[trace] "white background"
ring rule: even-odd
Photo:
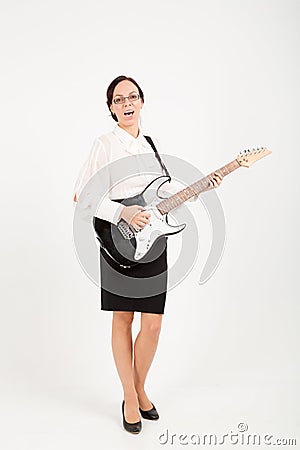
[[[1,1],[1,214],[2,291],[1,296],[1,449],[26,450],[161,448],[158,437],[168,429],[171,434],[235,433],[239,422],[247,422],[250,432],[299,439],[299,290],[298,286],[299,218],[299,68],[299,1],[203,1],[199,0],[135,1],[29,1]],[[168,293],[159,347],[148,377],[147,392],[162,417],[157,423],[144,422],[143,433],[133,437],[121,429],[122,390],[115,368],[110,348],[111,313],[99,310],[99,290],[86,276],[76,258],[72,241],[73,187],[80,168],[87,157],[95,137],[111,129],[116,124],[109,116],[105,101],[106,88],[112,79],[122,74],[134,77],[145,91],[145,102],[142,117],[144,129],[159,139],[164,152],[184,158],[206,174],[234,159],[241,149],[267,146],[273,153],[248,169],[240,169],[224,179],[218,192],[226,218],[226,246],[220,265],[211,279],[201,287],[196,283],[209,251],[211,225],[203,207],[195,207],[202,230],[200,260],[180,286]],[[138,331],[139,317],[137,312],[133,332]],[[182,448],[176,437],[172,448]]]

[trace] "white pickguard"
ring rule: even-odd
[[[141,194],[143,198],[144,209],[150,213],[149,223],[144,226],[141,230],[137,231],[130,225],[122,219],[118,225],[119,230],[125,239],[130,239],[135,237],[136,245],[135,251],[133,256],[136,261],[141,260],[148,252],[159,237],[165,235],[170,235],[175,234],[183,230],[187,224],[173,225],[168,224],[168,218],[167,214],[161,214],[156,205],[166,198],[159,195],[159,188],[171,178],[167,176],[159,176],[150,183]]]
[[[162,215],[156,207],[156,204],[162,200],[155,199],[149,204],[144,209],[151,214],[149,221],[149,223],[145,225],[143,229],[135,232],[136,244],[136,249],[134,259],[138,261],[145,256],[145,255],[150,249],[158,237],[164,235],[168,235],[177,233],[183,230],[186,226],[186,224],[183,224],[176,226],[171,225],[167,223],[167,215]]]

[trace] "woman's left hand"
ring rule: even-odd
[[[223,177],[220,172],[216,171],[210,176],[208,178],[210,181],[212,185],[210,185],[209,189],[212,188],[217,188],[221,183],[223,179]]]
[[[206,189],[206,191],[211,189],[216,188],[220,185],[223,179],[223,177],[220,172],[216,171],[211,175],[207,177],[210,182],[209,186]],[[195,198],[199,198],[197,197],[201,194],[200,193],[195,195]]]

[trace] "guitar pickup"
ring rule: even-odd
[[[125,239],[131,239],[135,236],[133,227],[128,224],[124,219],[122,219],[118,222],[117,226],[122,235]]]

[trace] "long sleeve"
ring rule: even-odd
[[[99,200],[97,197],[97,183],[101,183],[101,192],[107,192],[111,186],[110,184],[109,163],[107,152],[101,140],[97,137],[94,141],[88,158],[82,167],[74,188],[73,199],[74,206],[76,204],[75,197],[83,210],[90,210],[90,216],[95,216],[108,221],[112,223],[117,224],[124,205],[114,201],[110,200],[108,193],[102,199],[99,206],[94,211],[92,210],[93,205],[98,205]],[[93,176],[99,171],[99,177],[95,177]],[[87,183],[93,178],[93,182]]]

